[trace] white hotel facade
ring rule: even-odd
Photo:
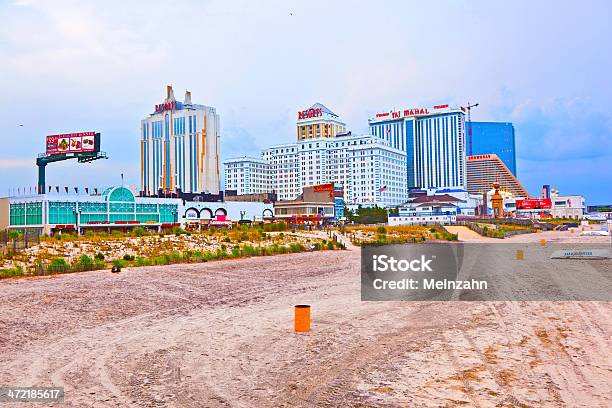
[[[225,175],[225,185],[227,190],[236,190],[238,195],[262,193],[271,192],[274,188],[274,180],[272,166],[267,162],[259,158],[247,156],[231,159],[224,161]]]
[[[453,108],[448,105],[439,105],[431,108],[417,108],[391,111],[377,114],[369,120],[370,133],[375,136],[384,140],[394,147],[406,152],[407,160],[407,188],[454,188],[467,189],[465,114],[463,108]]]
[[[291,200],[300,195],[303,187],[331,183],[343,189],[346,205],[373,205],[391,207],[406,203],[409,188],[466,188],[465,137],[464,112],[460,109],[450,108],[446,105],[430,108],[414,109],[378,114],[369,120],[370,135],[354,135],[346,130],[345,126],[338,116],[321,104],[315,104],[310,108],[299,113],[297,122],[298,142],[272,146],[264,150],[261,159],[245,157],[227,160],[225,164],[226,189],[255,193],[276,191],[279,200]],[[254,171],[257,166],[263,166],[263,170]]]
[[[405,172],[406,164],[406,154],[400,150],[392,147],[385,141],[370,135],[354,135],[346,130],[344,123],[332,112],[321,104],[315,104],[311,108],[299,113],[297,124],[298,142],[272,146],[262,151],[262,158],[243,157],[225,161],[225,186],[226,190],[249,191],[254,193],[275,191],[279,200],[291,200],[301,195],[303,187],[331,183],[343,189],[345,202],[349,204],[392,206],[404,203],[407,197]],[[261,171],[253,171],[256,165],[261,165],[263,161],[270,167]],[[271,184],[266,184],[266,172],[268,168],[271,173]]]
[[[331,183],[343,189],[345,202],[351,204],[390,206],[401,204],[406,200],[407,195],[405,179],[405,154],[399,150],[391,148],[370,135],[354,136],[350,134],[340,134],[333,138],[323,138],[312,141],[300,141],[296,143],[273,146],[263,151],[263,160],[247,156],[224,161],[226,190],[235,190],[240,194],[276,192],[279,200],[292,200],[301,194],[303,187]]]
[[[331,183],[343,189],[345,203],[350,204],[389,206],[400,204],[406,200],[407,194],[405,186],[405,153],[391,147],[382,141],[370,135],[353,135],[349,132],[337,134],[333,137],[301,140],[294,144],[274,146],[264,150],[262,158],[270,164],[275,175],[273,188],[281,200],[295,199],[302,191],[302,187]]]
[[[216,112],[215,108],[192,103],[190,91],[186,92],[184,102],[176,101],[171,86],[168,86],[165,101],[155,106],[154,112],[141,121],[141,190],[146,195],[156,194],[159,190],[170,191],[179,190],[190,193],[219,193],[220,183],[218,150],[220,134],[219,127],[219,116]]]

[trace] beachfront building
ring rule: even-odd
[[[49,234],[61,231],[79,232],[101,230],[108,231],[116,229],[125,230],[138,226],[145,226],[152,229],[159,229],[179,225],[179,208],[182,200],[137,197],[128,189],[124,187],[112,187],[107,189],[101,194],[95,195],[83,194],[53,193],[17,196],[0,199],[8,203],[9,219],[8,225],[0,225],[0,229],[5,227],[23,230],[33,230],[40,234]]]
[[[481,155],[467,156],[467,189],[470,194],[482,194],[489,191],[492,187],[494,183],[499,183],[501,190],[511,193],[514,197],[529,197],[529,194],[519,181],[501,159],[495,154],[485,154]]]
[[[264,150],[262,154],[263,160],[271,165],[272,175],[272,184],[273,188],[276,193],[279,200],[287,200],[296,198],[301,192],[299,157],[297,153],[298,149],[297,144],[283,144],[274,146]]]
[[[353,135],[349,133],[344,136],[337,137],[333,147],[331,169],[331,182],[344,189],[344,200],[349,205],[356,205],[390,207],[397,205],[405,201],[407,197],[407,192],[405,168],[406,154],[400,150],[392,147],[383,141],[370,135]]]
[[[272,165],[274,188],[279,200],[291,200],[300,195],[305,187],[332,183],[342,190],[344,200],[348,205],[391,206],[399,204],[406,200],[405,165],[405,155],[402,151],[392,148],[383,141],[370,135],[353,135],[349,132],[337,134],[332,138],[318,138],[314,140],[301,140],[296,143],[273,146],[263,151],[263,159]]]
[[[346,131],[346,125],[336,114],[320,103],[316,103],[309,108],[298,112],[298,117],[296,125],[297,131],[297,140],[305,140],[323,138],[333,138],[338,134]]]
[[[52,192],[45,194],[25,195],[0,198],[0,230],[7,228],[32,231],[36,234],[51,234],[65,232],[110,231],[115,230],[128,231],[139,226],[155,231],[180,226],[185,228],[200,229],[215,226],[229,226],[239,221],[260,222],[273,219],[273,207],[271,202],[217,201],[191,201],[175,198],[139,197],[126,187],[110,187],[101,194],[66,193]]]
[[[218,152],[220,135],[219,118],[215,108],[192,103],[191,93],[187,90],[183,103],[175,99],[172,87],[168,85],[166,97],[162,103],[155,105],[154,111],[141,121],[141,191],[144,196],[159,194],[159,190],[168,192],[177,190],[190,193],[219,193],[220,185]]]
[[[553,218],[560,218],[583,219],[586,212],[585,199],[583,195],[558,195],[558,192],[551,194],[551,214]]]
[[[238,195],[268,193],[272,193],[273,185],[272,168],[271,164],[260,158],[245,156],[237,158],[229,159],[224,162],[225,190],[234,190]]]
[[[285,200],[274,203],[274,214],[277,220],[286,222],[290,224],[323,225],[336,221],[335,206],[335,190],[333,184],[330,183],[321,185],[304,187],[303,192],[300,196],[292,200]]]
[[[421,195],[411,198],[405,203],[398,207],[398,212],[391,213],[388,218],[389,225],[417,225],[440,224],[452,224],[456,222],[459,206],[462,200],[448,194],[438,194],[434,195]]]
[[[296,125],[298,132],[298,140],[294,143],[275,145],[263,150],[261,159],[270,165],[272,190],[277,196],[278,200],[293,200],[302,194],[305,187],[333,183],[342,194],[343,201],[348,205],[358,205],[390,207],[404,202],[407,198],[406,179],[406,154],[401,149],[391,146],[389,142],[372,135],[355,135],[346,131],[344,123],[339,117],[326,107],[318,103],[306,110],[299,112]],[[237,170],[236,165],[252,167],[259,159],[241,159],[225,160],[226,190],[236,190],[239,185],[247,185],[246,175]]]
[[[465,117],[464,108],[453,108],[448,105],[440,105],[430,108],[410,108],[380,113],[369,119],[369,130],[372,135],[384,141],[390,146],[406,153],[406,172],[408,188],[466,188],[467,184],[465,155],[466,157]]]

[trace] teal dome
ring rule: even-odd
[[[103,193],[104,198],[106,201],[121,202],[135,202],[135,198],[132,192],[128,189],[124,187],[111,187],[106,189]]]

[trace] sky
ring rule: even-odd
[[[531,194],[538,195],[542,184],[550,184],[564,194],[584,194],[588,204],[612,204],[612,26],[608,21],[612,11],[612,1],[440,1],[436,2],[398,1],[68,1],[0,0],[0,142],[0,197],[13,188],[36,185],[35,157],[44,150],[44,135],[94,130],[102,133],[102,148],[110,159],[81,165],[71,160],[47,166],[47,185],[105,187],[121,183],[122,172],[128,185],[139,186],[139,123],[164,99],[166,84],[172,84],[178,100],[190,89],[194,103],[215,107],[221,118],[221,158],[257,154],[268,145],[295,141],[297,112],[319,101],[341,116],[354,133],[367,133],[367,118],[393,108],[477,103],[472,120],[513,122],[516,132],[518,178]]]

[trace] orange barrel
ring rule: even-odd
[[[542,246],[546,246],[546,239],[541,239],[540,241],[540,245]]]
[[[295,332],[310,332],[310,313],[311,305],[295,305],[294,310],[294,328]]]

